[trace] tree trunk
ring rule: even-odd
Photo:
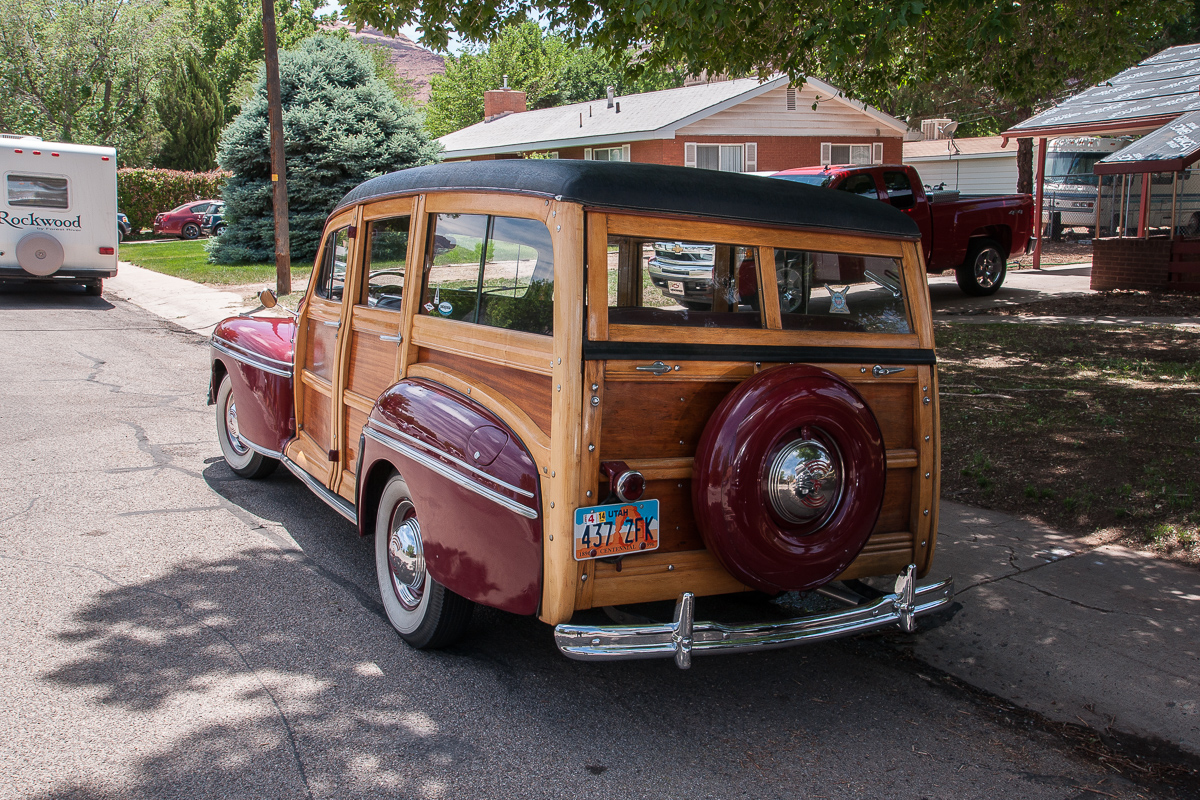
[[[1017,167],[1018,175],[1016,192],[1030,195],[1033,191],[1034,178],[1033,173],[1033,138],[1019,138],[1017,142]]]

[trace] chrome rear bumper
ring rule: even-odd
[[[840,637],[896,626],[907,632],[916,631],[916,617],[947,607],[954,596],[953,578],[919,588],[915,584],[915,566],[911,565],[897,579],[894,591],[873,601],[841,610],[768,623],[735,625],[694,621],[695,597],[691,592],[682,594],[677,602],[673,622],[668,624],[593,626],[561,624],[555,628],[556,644],[562,653],[572,659],[596,661],[673,657],[680,668],[690,668],[692,653],[718,654],[779,648]]]

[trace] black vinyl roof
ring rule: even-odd
[[[506,159],[490,161],[446,163],[403,170],[368,180],[349,192],[336,208],[399,194],[444,190],[500,191],[544,196],[597,207],[845,231],[890,237],[919,238],[919,229],[911,219],[886,203],[860,198],[844,192],[763,177],[702,169],[633,163],[545,159]]]
[[[1200,159],[1200,110],[1184,115],[1153,132],[1136,140],[1121,150],[1105,157],[1094,165],[1094,173],[1099,174],[1159,172],[1172,172],[1184,170]]]

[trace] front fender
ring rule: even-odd
[[[477,603],[520,614],[536,614],[541,595],[542,535],[540,485],[536,465],[528,450],[507,425],[479,403],[432,381],[406,378],[380,396],[364,430],[362,478],[358,484],[358,505],[361,532],[373,533],[378,495],[393,468],[405,477],[420,523],[428,573],[450,590]]]
[[[240,435],[260,450],[278,454],[294,435],[294,418],[292,364],[295,323],[292,319],[235,317],[220,322],[211,336],[212,380],[210,386],[210,400],[214,398],[223,376],[229,374],[233,385],[233,396],[237,404]]]

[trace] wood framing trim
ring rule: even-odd
[[[450,191],[424,194],[426,215],[442,213],[469,214],[487,214],[534,219],[542,221],[553,231],[556,223],[551,225],[553,207],[562,207],[566,204],[539,197],[499,192],[467,191]]]
[[[552,375],[556,336],[552,337],[465,322],[418,315],[412,320],[411,344],[443,352],[485,360],[524,371],[545,375]],[[577,319],[573,327],[580,327]],[[556,296],[560,293],[556,287]]]
[[[586,269],[587,273],[587,310],[588,338],[594,341],[600,341],[608,338],[608,281],[607,216],[599,213],[588,213],[586,217],[587,243],[588,249]]]
[[[775,264],[775,248],[764,246],[754,248],[755,264],[759,290],[759,305],[763,313],[764,328],[775,330],[782,330],[782,314],[778,291],[778,285]]]
[[[911,349],[921,346],[917,334],[846,333],[817,331],[716,328],[613,324],[609,325],[609,342],[668,342],[686,344],[726,344],[783,347],[802,345],[808,347],[833,347]]]

